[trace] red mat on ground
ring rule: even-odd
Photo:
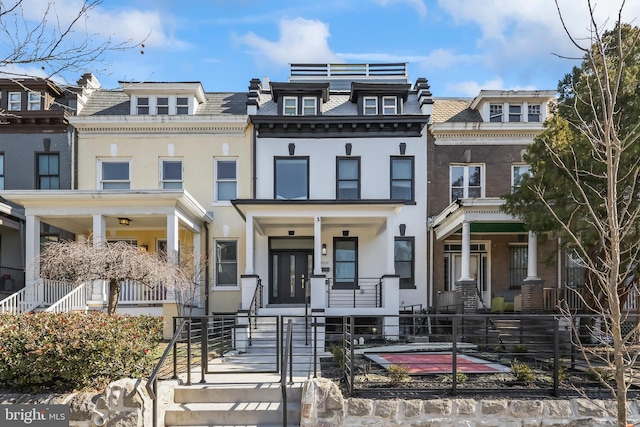
[[[409,374],[427,374],[452,373],[452,364],[453,358],[451,354],[433,353],[378,353],[375,355],[386,361],[383,365],[392,364],[401,364],[407,367]],[[457,370],[466,373],[485,373],[500,372],[504,370],[489,361],[463,355],[457,355]]]

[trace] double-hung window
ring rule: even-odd
[[[509,107],[509,122],[521,122],[522,120],[521,115],[522,117],[522,105],[518,104],[510,104]]]
[[[181,115],[187,115],[189,112],[189,98],[187,97],[177,97],[176,100],[176,114]]]
[[[169,114],[169,98],[167,97],[158,97],[156,100],[156,113],[159,115],[164,115]]]
[[[163,189],[183,189],[183,165],[182,160],[168,159],[166,160],[161,160],[161,184]]]
[[[396,115],[397,113],[397,98],[394,96],[383,96],[382,101],[383,115]]]
[[[541,120],[541,105],[537,104],[532,104],[534,105],[528,105],[527,110],[528,108],[528,122],[540,122]]]
[[[530,165],[512,165],[512,191],[521,186],[524,175],[530,174]]]
[[[355,200],[360,199],[360,157],[349,157],[347,158],[337,158],[337,178],[336,199],[341,200]]]
[[[28,106],[27,104],[28,110],[32,111],[41,110],[41,96],[39,92],[28,92]]]
[[[215,258],[215,286],[222,287],[234,287],[238,286],[238,262],[237,241],[231,240],[224,241],[218,240],[215,245],[216,251]]]
[[[141,97],[137,98],[137,114],[140,115],[146,115],[150,114],[149,99],[148,97]]]
[[[130,189],[131,184],[130,179],[130,160],[108,160],[104,159],[99,161],[100,185],[100,189]]]
[[[274,199],[305,200],[309,198],[309,161],[308,157],[276,157],[274,168]]]
[[[363,114],[366,115],[377,115],[378,113],[378,98],[376,97],[363,97]]]
[[[394,257],[395,273],[400,277],[400,288],[415,288],[415,282],[414,276],[415,266],[415,258],[414,237],[395,237]]]
[[[401,157],[391,157],[390,174],[390,198],[396,200],[414,201],[414,157],[403,156]]]
[[[216,201],[229,201],[237,198],[237,160],[216,159],[215,164],[215,174],[216,178],[215,191],[216,191],[215,198]]]
[[[503,105],[501,104],[490,104],[489,108],[490,116],[490,122],[502,122],[503,110]]]
[[[450,168],[450,201],[452,202],[458,199],[469,198],[478,198],[483,197],[483,180],[482,171],[483,169],[481,165],[452,165]]]
[[[317,113],[317,101],[315,97],[303,97],[302,100],[302,114],[305,115],[316,115]]]
[[[8,95],[8,110],[11,111],[17,111],[21,110],[21,92],[9,92]]]
[[[334,238],[334,266],[335,286],[350,287],[357,285],[358,269],[358,256],[357,237],[344,237],[342,238]]]
[[[287,96],[288,97],[283,97],[283,114],[286,115],[297,115],[298,111],[298,99],[297,97],[293,97]]]
[[[37,189],[60,189],[59,157],[59,153],[40,153],[36,155],[37,159]]]

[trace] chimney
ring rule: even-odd
[[[248,89],[247,102],[246,101],[247,111],[247,115],[257,114],[259,107],[259,103],[258,103],[260,91],[261,91],[261,86],[260,79],[256,78],[252,78],[250,82]]]
[[[426,78],[417,78],[414,89],[417,91],[418,96],[418,100],[422,113],[429,116],[429,123],[431,123],[431,120],[433,104],[432,94],[429,89],[430,87]]]

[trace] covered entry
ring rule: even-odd
[[[275,237],[270,239],[270,278],[268,286],[269,299],[267,304],[301,304],[305,303],[313,270],[313,238],[279,238]]]

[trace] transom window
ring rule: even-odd
[[[512,165],[512,190],[517,188],[521,186],[524,175],[528,175],[530,172],[530,165]]]
[[[182,160],[175,160],[161,160],[161,170],[162,174],[161,178],[162,188],[165,189],[183,189],[183,165]]]
[[[21,93],[19,92],[9,92],[8,95],[8,110],[13,111],[17,111],[21,110]]]
[[[400,277],[400,288],[411,288],[415,287],[414,273],[415,269],[415,265],[414,261],[415,257],[414,242],[414,237],[395,237],[394,256],[395,274]]]
[[[238,268],[237,245],[237,241],[233,240],[231,241],[216,241],[216,252],[215,281],[216,286],[238,286]]]
[[[502,122],[503,109],[503,105],[501,104],[490,104],[489,111],[490,109],[490,122]]]
[[[296,115],[297,113],[297,104],[298,100],[297,97],[283,97],[283,114],[286,115]]]
[[[509,122],[521,122],[522,105],[516,104],[510,104],[509,107]]]
[[[413,157],[391,157],[391,179],[390,198],[396,200],[403,200],[410,201],[414,200],[414,161]]]
[[[275,158],[274,177],[274,185],[275,183],[274,197],[276,199],[301,200],[308,199],[309,191],[309,176],[308,163],[309,161],[307,157],[288,157],[284,158]]]
[[[37,189],[60,189],[59,158],[59,153],[42,153],[37,155]]]
[[[384,97],[383,98],[383,115],[396,115],[397,113],[397,98],[394,96],[386,96]]]
[[[131,182],[130,181],[130,161],[126,160],[99,160],[100,165],[99,169],[100,173],[100,183],[102,189],[130,189]]]
[[[40,93],[36,92],[28,92],[28,110],[34,111],[39,110],[41,110],[41,97]]]
[[[215,163],[216,183],[216,191],[215,200],[220,201],[229,201],[237,198],[237,160],[223,160],[217,159]]]
[[[156,108],[157,114],[162,115],[170,114],[169,113],[169,98],[167,97],[158,97],[157,100]]]
[[[358,270],[358,258],[357,237],[350,237],[348,238],[334,238],[334,267],[335,285],[340,286],[352,286],[357,284]]]
[[[376,97],[364,97],[363,100],[363,114],[366,115],[377,115],[378,113],[378,98]]]
[[[189,99],[188,97],[177,97],[176,100],[176,114],[181,115],[187,115],[189,111],[188,103]]]
[[[482,173],[483,167],[480,165],[452,165],[450,169],[451,196],[450,201],[452,202],[458,199],[469,198],[478,198],[483,197],[483,188],[482,184],[483,178]]]
[[[140,97],[138,98],[137,99],[137,114],[140,115],[147,115],[150,113],[149,106],[149,98],[147,97]]]
[[[541,105],[537,104],[533,104],[535,105],[528,105],[527,109],[528,111],[528,122],[540,122],[541,118]]]
[[[355,200],[360,198],[360,157],[351,157],[347,158],[337,158],[337,181],[336,198],[339,200]]]

